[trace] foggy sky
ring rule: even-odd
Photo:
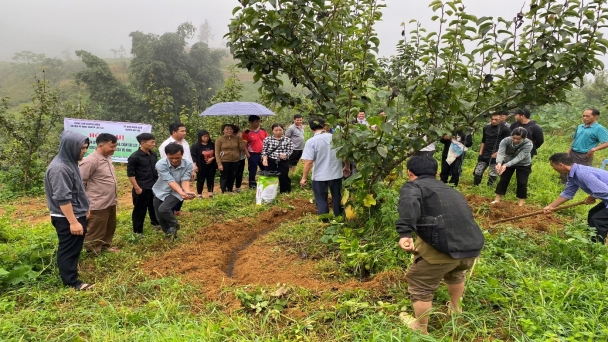
[[[63,51],[70,50],[72,59],[77,57],[72,53],[76,50],[86,50],[101,57],[115,57],[110,49],[117,49],[122,45],[128,53],[131,47],[130,32],[135,31],[158,34],[175,31],[179,24],[190,20],[197,28],[207,19],[212,28],[215,37],[210,43],[211,47],[223,47],[222,37],[226,32],[233,8],[239,5],[238,0],[8,0],[3,3],[0,19],[0,60],[10,61],[15,52],[30,51],[64,59]],[[388,56],[395,52],[395,45],[401,37],[401,22],[408,23],[410,19],[417,19],[430,31],[436,31],[437,24],[429,20],[433,14],[427,5],[431,1],[417,0],[385,0],[386,7],[383,11],[383,20],[377,23],[376,29],[381,42],[380,55]],[[478,16],[502,16],[512,19],[522,6],[524,1],[514,0],[463,0],[468,12]],[[410,23],[406,28],[407,33],[415,27]]]

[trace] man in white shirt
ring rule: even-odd
[[[308,140],[304,147],[302,158],[304,161],[304,166],[302,176],[300,183],[302,187],[306,185],[308,175],[314,164],[314,168],[312,178],[312,187],[318,215],[329,213],[328,196],[328,192],[331,192],[334,216],[342,215],[341,198],[342,178],[350,176],[351,172],[349,163],[342,167],[343,163],[336,155],[336,150],[332,144],[332,135],[323,131],[325,121],[321,119],[313,119],[309,121],[309,126],[314,136]]]

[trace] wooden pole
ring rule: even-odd
[[[544,213],[544,210],[540,210],[534,212],[522,215],[504,219],[499,220],[490,222],[490,227],[493,227],[495,224],[510,221],[528,217],[539,215]],[[567,205],[558,207],[551,210],[552,212],[569,208],[583,204],[585,204],[585,200],[577,202]]]

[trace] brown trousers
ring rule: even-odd
[[[574,163],[581,165],[590,166],[592,166],[593,162],[593,155],[591,158],[587,158],[585,153],[579,153],[572,151],[570,151],[569,156],[573,159]],[[566,184],[568,175],[566,174],[560,174],[560,180],[562,184]]]
[[[440,286],[442,278],[446,284],[454,285],[464,283],[466,276],[466,270],[470,269],[475,264],[476,257],[461,259],[456,259],[452,262],[443,264],[430,264],[421,257],[417,257],[407,270],[406,278],[408,285],[408,290],[412,303],[419,301],[429,302],[433,300],[434,294]]]
[[[104,250],[110,247],[116,228],[117,223],[116,218],[116,206],[112,206],[101,210],[91,210],[90,216],[87,220],[87,235],[85,236],[84,245],[86,250],[95,254],[100,254]]]

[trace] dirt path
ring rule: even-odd
[[[306,214],[316,212],[316,207],[305,200],[295,200],[290,203],[295,209],[281,209],[276,207],[262,213],[256,218],[244,218],[210,225],[203,228],[193,236],[189,237],[190,241],[144,264],[143,269],[150,274],[158,276],[179,275],[186,281],[201,284],[207,299],[216,299],[220,295],[221,287],[229,285],[270,285],[283,284],[302,287],[313,290],[334,290],[360,288],[375,288],[380,285],[375,281],[363,283],[352,281],[346,284],[324,281],[318,278],[318,274],[315,270],[316,261],[301,258],[265,241],[264,234],[275,229],[283,222],[296,220]]]
[[[530,213],[541,210],[541,207],[530,205],[519,207],[517,202],[509,201],[503,201],[495,205],[490,204],[491,199],[475,195],[467,195],[466,198],[473,212],[475,217],[484,228],[489,228],[490,222],[502,219],[509,218]],[[552,214],[544,215],[539,215],[517,220],[511,221],[504,223],[518,228],[524,230],[532,229],[537,231],[550,232],[564,228],[565,220]]]

